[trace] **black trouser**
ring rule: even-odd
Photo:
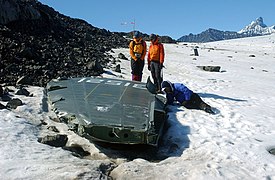
[[[131,68],[132,70],[131,74],[135,75],[142,76],[142,74],[144,66],[144,60],[139,59],[135,61],[135,60],[131,58]]]
[[[185,103],[184,106],[185,107],[189,109],[198,109],[205,110],[207,108],[211,108],[211,106],[210,106],[203,101],[197,93],[193,93],[191,96],[190,100]]]
[[[163,80],[161,73],[161,64],[158,62],[151,61],[150,66],[152,78],[153,78],[155,86],[156,86],[157,91],[160,90],[161,90],[161,84]]]

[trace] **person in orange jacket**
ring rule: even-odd
[[[139,31],[135,31],[134,33],[133,40],[130,42],[129,47],[131,59],[131,68],[132,80],[137,81],[141,81],[142,79],[142,74],[144,67],[144,61],[146,53],[147,48],[146,46],[146,42],[142,39],[141,34]]]
[[[148,53],[148,59],[147,57],[148,63],[148,70],[151,71],[151,74],[155,84],[157,93],[160,93],[161,91],[161,84],[163,80],[162,73],[161,71],[163,67],[165,52],[164,54],[164,49],[163,44],[159,43],[158,36],[154,34],[151,34],[149,37],[151,42]]]

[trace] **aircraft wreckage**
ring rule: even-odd
[[[156,146],[162,134],[167,117],[165,110],[165,103],[166,99],[163,96],[155,94],[154,86],[148,77],[147,83],[117,79],[103,78],[87,77],[85,78],[74,78],[62,80],[53,80],[48,83],[46,88],[49,102],[52,108],[60,119],[67,124],[73,130],[78,134],[92,141],[95,141],[120,144],[144,144]]]

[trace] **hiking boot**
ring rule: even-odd
[[[207,107],[203,110],[206,110],[204,111],[210,114],[215,114],[215,112],[210,108],[212,107]]]

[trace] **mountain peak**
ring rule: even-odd
[[[260,17],[255,20],[257,21],[252,21],[250,25],[254,25],[254,26],[258,25],[264,28],[268,26],[264,24],[263,19],[264,18]]]
[[[260,17],[256,19],[256,24],[258,24],[260,26],[264,28],[268,26],[264,24],[264,21],[262,17]]]
[[[242,34],[255,35],[264,35],[268,34],[275,33],[275,32],[274,28],[270,27],[267,27],[267,25],[265,25],[262,17],[260,17],[255,20],[257,21],[253,21],[250,23],[251,24],[247,26],[238,32],[238,33]]]

